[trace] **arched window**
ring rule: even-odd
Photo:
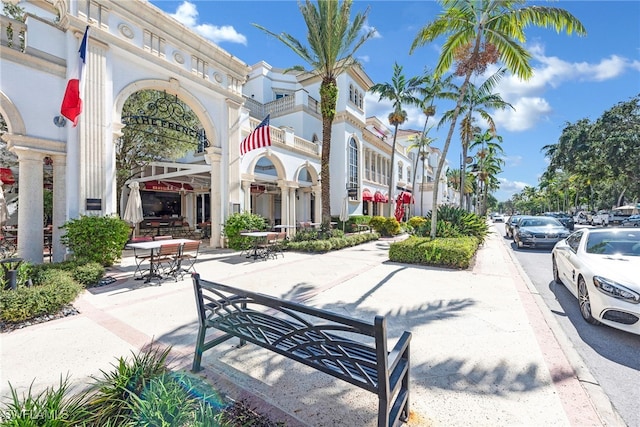
[[[349,188],[357,188],[359,183],[358,169],[358,149],[357,144],[354,138],[349,139],[348,154],[348,184]]]
[[[398,171],[398,180],[401,181],[403,180],[403,164],[400,160],[397,165]]]
[[[360,108],[361,110],[363,107],[363,96],[360,96],[359,102],[358,105]]]
[[[350,85],[349,88],[349,100],[353,102],[354,102],[354,89],[353,85]]]

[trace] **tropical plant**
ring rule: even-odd
[[[525,0],[439,0],[444,9],[439,16],[419,31],[410,48],[411,54],[416,48],[446,36],[434,73],[437,78],[449,70],[455,59],[457,64],[455,75],[465,76],[451,119],[451,123],[437,168],[435,180],[439,181],[459,114],[464,101],[471,76],[483,72],[488,64],[501,60],[509,71],[524,80],[531,79],[533,72],[530,63],[531,55],[522,45],[526,40],[524,29],[530,26],[551,27],[558,32],[565,31],[569,34],[575,32],[580,35],[585,35],[586,31],[580,21],[564,9],[525,4]],[[432,216],[431,231],[432,238],[436,235],[437,212]],[[434,186],[433,197],[433,207],[437,206],[438,189]]]
[[[317,7],[309,0],[300,3],[299,7],[307,28],[307,39],[309,47],[304,46],[301,42],[288,33],[276,34],[257,24],[253,25],[282,42],[311,66],[310,73],[321,77],[320,95],[322,122],[321,185],[322,221],[324,229],[329,229],[331,220],[330,189],[330,159],[332,123],[335,117],[338,95],[337,76],[358,64],[354,54],[363,44],[375,34],[375,29],[370,29],[363,32],[368,13],[368,8],[363,14],[359,13],[351,20],[350,16],[352,0],[346,0],[341,4],[337,1],[319,1]],[[297,65],[288,70],[305,71],[303,66]]]
[[[489,231],[485,218],[455,206],[442,205],[438,207],[438,228],[441,232],[435,237],[453,237],[472,236],[478,239],[481,244],[484,241]],[[430,221],[432,216],[431,211],[427,217]],[[427,233],[421,232],[415,234],[424,235]]]
[[[408,80],[402,73],[403,67],[394,62],[392,81],[389,83],[378,83],[370,88],[371,92],[379,95],[379,101],[385,99],[391,101],[393,109],[388,118],[389,122],[394,128],[394,133],[392,145],[390,165],[390,176],[388,186],[389,188],[388,193],[387,216],[393,216],[394,192],[394,173],[395,155],[398,127],[406,121],[407,117],[407,112],[403,110],[403,105],[418,105],[421,101],[414,95],[422,83],[422,77],[413,77]]]

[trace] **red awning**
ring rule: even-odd
[[[372,201],[374,200],[373,196],[369,190],[368,189],[364,189],[362,193],[362,200],[365,201]]]
[[[376,192],[374,196],[374,201],[377,202],[387,203],[388,201],[388,197],[379,192]]]
[[[178,192],[181,190],[192,191],[193,187],[187,183],[174,182],[164,181],[151,180],[151,181],[140,182],[140,190],[153,191]]]
[[[398,197],[398,201],[402,201],[400,202],[404,204],[414,203],[414,200],[411,193],[407,192],[402,192]]]
[[[0,179],[4,184],[11,185],[15,183],[15,179],[13,174],[10,168],[0,168]]]

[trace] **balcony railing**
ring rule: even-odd
[[[245,97],[245,106],[249,111],[251,117],[262,120],[267,114],[271,114],[272,117],[282,116],[294,111],[297,105],[295,95],[291,95],[263,104],[251,98]],[[307,95],[302,103],[305,111],[320,117],[320,102]]]
[[[12,19],[6,16],[0,15],[0,44],[2,45],[21,52],[24,52],[26,43],[26,32],[27,28],[25,23]]]

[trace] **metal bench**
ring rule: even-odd
[[[234,337],[240,338],[240,347],[249,342],[304,364],[378,395],[378,427],[394,426],[406,421],[409,415],[409,348],[411,333],[405,331],[392,349],[388,351],[387,342],[386,319],[382,316],[376,316],[373,323],[347,317],[327,311],[201,279],[196,272],[192,275],[198,311],[199,327],[192,369],[195,373],[201,369],[202,353]],[[211,328],[224,332],[208,340],[206,335]]]

